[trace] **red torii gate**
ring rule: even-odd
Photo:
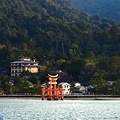
[[[63,89],[62,88],[58,88],[57,85],[58,74],[56,75],[49,75],[49,73],[47,77],[49,81],[48,84],[47,88],[42,87],[41,90],[42,92],[41,96],[43,101],[46,96],[47,98],[47,100],[53,100],[51,99],[58,100],[60,98],[62,101],[64,96],[63,93]]]

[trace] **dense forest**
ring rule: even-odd
[[[80,82],[85,85],[92,84],[96,84],[96,78],[98,83],[106,82],[107,80],[112,81],[116,81],[116,84],[120,79],[120,28],[119,23],[108,19],[97,16],[91,16],[86,12],[80,12],[78,9],[74,8],[69,0],[23,0],[2,0],[0,3],[0,70],[1,74],[0,81],[0,88],[8,93],[9,90],[6,89],[6,85],[10,90],[10,86],[8,84],[10,80],[10,62],[18,59],[22,57],[29,57],[37,60],[42,67],[37,75],[31,75],[29,81],[33,83],[37,86],[41,83],[45,82],[44,78],[47,73],[51,71],[60,70],[64,71],[68,75],[67,80],[68,82],[76,81]],[[17,89],[20,83],[16,83],[16,79],[20,82],[21,78],[17,78],[13,80]],[[3,74],[7,75],[9,76],[4,76]],[[7,80],[5,81],[1,80]]]
[[[119,6],[120,2],[119,0],[72,0],[73,5],[78,8],[81,10],[79,11],[85,11],[92,15],[97,15],[103,17],[104,17],[118,21],[120,21],[120,10]]]

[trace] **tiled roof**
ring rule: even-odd
[[[24,60],[21,60],[17,61],[11,62],[11,64],[14,63],[12,64],[19,63],[38,63],[33,61],[33,60],[28,61]]]

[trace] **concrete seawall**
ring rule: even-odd
[[[120,96],[114,95],[78,95],[74,96],[64,96],[64,100],[120,100]],[[25,99],[41,99],[41,95],[0,95],[0,100],[1,98],[5,98],[8,99],[6,98],[15,99],[13,98],[18,99],[16,98]]]
[[[120,96],[106,95],[79,95],[77,96],[65,96],[64,99],[71,100],[120,100]]]

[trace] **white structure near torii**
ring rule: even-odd
[[[70,86],[72,86],[68,83],[66,82],[62,82],[58,84],[58,86],[63,88],[63,94],[65,95],[69,95],[70,93]]]

